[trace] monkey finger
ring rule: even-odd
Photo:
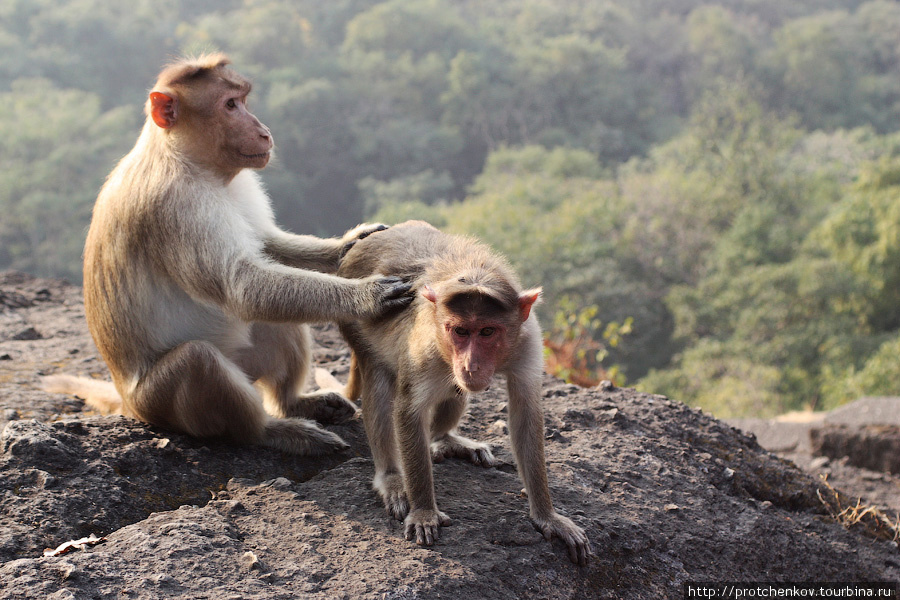
[[[421,545],[432,546],[440,536],[440,528],[436,526],[426,524],[417,526],[417,544]],[[421,541],[424,537],[424,543]]]
[[[549,523],[535,520],[532,520],[533,525],[538,532],[541,533],[545,540],[550,541],[553,536],[553,532],[551,527]]]
[[[409,541],[415,540],[417,545],[426,545],[430,546],[434,544],[434,537],[428,527],[420,523],[409,523],[406,527],[406,539]]]
[[[389,299],[384,302],[384,307],[388,310],[396,310],[404,308],[410,305],[414,298],[411,296],[402,296],[398,298]]]
[[[577,547],[573,545],[568,545],[568,554],[571,561],[576,564],[582,564]]]
[[[585,540],[582,544],[581,542],[575,546],[577,556],[573,558],[570,551],[570,558],[575,562],[581,566],[586,566],[588,563],[589,557],[593,556],[593,552],[589,541]]]
[[[409,507],[407,499],[401,494],[392,494],[388,504],[386,507],[389,514],[397,520],[402,521],[405,519],[409,511]]]
[[[412,283],[400,277],[392,276],[380,278],[379,283],[386,288],[385,295],[390,298],[402,296],[406,294],[411,290]]]
[[[359,226],[344,236],[345,243],[342,247],[340,254],[341,260],[349,252],[358,241],[363,239],[374,233],[388,229],[388,225],[380,224],[363,225]],[[353,235],[352,239],[347,240],[347,235]]]
[[[372,228],[363,231],[358,234],[357,241],[363,239],[374,233],[381,231],[387,230],[389,228],[387,225],[378,223],[372,226]]]
[[[331,419],[329,422],[337,424],[346,422],[351,420],[356,416],[358,411],[356,406],[339,394],[330,394],[324,398],[324,403],[329,410]]]
[[[357,243],[358,239],[355,239],[348,242],[343,245],[339,254],[339,259],[343,259],[346,255],[353,247]]]
[[[553,534],[552,530],[548,527],[544,527],[541,531],[545,540],[549,541],[552,540]]]

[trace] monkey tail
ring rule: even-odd
[[[55,393],[61,393],[74,395],[84,400],[87,405],[103,414],[122,414],[122,400],[112,382],[63,374],[44,377],[41,382],[41,388],[45,391]]]
[[[362,377],[359,365],[355,352],[351,352],[350,369],[345,393],[346,397],[352,401],[356,401],[361,398],[362,388]]]

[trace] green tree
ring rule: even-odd
[[[858,181],[829,218],[823,222],[816,234],[816,240],[838,261],[852,271],[860,283],[859,289],[851,300],[851,308],[863,324],[873,332],[885,332],[900,329],[900,160],[896,157],[884,157],[879,161],[863,169]]]
[[[0,211],[3,215],[0,225],[0,264],[40,275],[61,275],[80,281],[83,241],[92,206],[106,173],[127,149],[136,126],[135,111],[127,107],[103,112],[101,97],[79,90],[59,90],[48,80],[20,79],[13,83],[11,91],[0,95],[5,110],[0,117]]]

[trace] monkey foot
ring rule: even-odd
[[[324,424],[339,424],[348,422],[356,416],[357,406],[335,391],[319,391],[313,393],[300,395],[295,402],[288,410],[288,416],[311,419]]]
[[[486,468],[495,466],[496,462],[488,445],[452,433],[448,433],[432,442],[431,447],[432,458],[434,462],[439,463],[450,457],[463,459]]]
[[[285,419],[277,419],[273,418],[266,423],[262,445],[290,453],[305,456],[317,456],[345,450],[350,446],[335,434],[320,428],[314,422],[304,419],[291,418]]]
[[[403,521],[409,512],[409,504],[405,489],[405,486],[401,476],[395,472],[391,474],[381,474],[376,476],[373,482],[373,487],[383,499],[386,510],[392,517],[399,521]]]
[[[411,512],[405,519],[405,536],[407,540],[415,540],[418,545],[424,545],[429,546],[433,545],[436,540],[440,538],[440,528],[444,526],[451,526],[451,521],[446,514],[436,509],[418,509]]]

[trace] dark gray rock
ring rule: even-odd
[[[332,428],[351,444],[351,452],[317,459],[297,458],[266,449],[204,442],[122,418],[84,414],[80,401],[37,391],[38,370],[104,374],[79,315],[76,289],[22,279],[12,290],[28,298],[32,289],[51,289],[48,299],[20,309],[19,321],[38,325],[47,339],[13,342],[14,366],[0,381],[0,406],[11,419],[0,437],[0,599],[27,598],[356,599],[679,598],[685,581],[895,581],[900,579],[900,555],[895,544],[875,541],[830,522],[818,497],[822,482],[760,447],[751,436],[677,402],[623,388],[579,389],[547,377],[544,388],[549,478],[556,507],[587,529],[597,554],[584,569],[571,564],[560,541],[546,542],[531,525],[503,426],[506,396],[500,385],[474,399],[462,433],[489,443],[501,464],[490,470],[452,459],[434,466],[438,504],[453,520],[435,547],[421,548],[403,538],[401,524],[389,517],[370,486],[373,469],[360,422]],[[347,371],[347,355],[333,327],[317,329],[319,363],[340,374]],[[104,542],[59,556],[43,556],[43,550],[94,533]]]

